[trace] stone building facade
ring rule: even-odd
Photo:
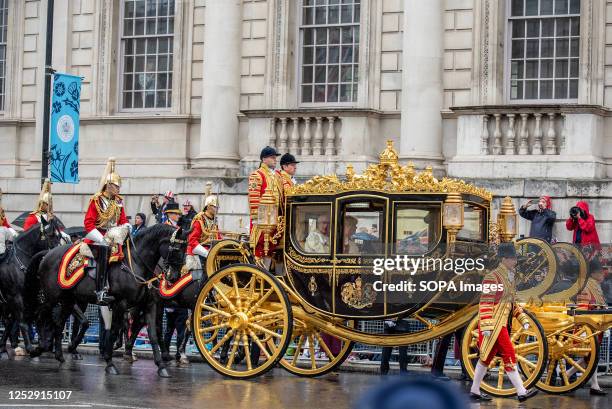
[[[116,157],[129,213],[148,212],[150,195],[170,190],[199,204],[205,181],[213,181],[213,190],[221,193],[221,223],[231,230],[248,225],[245,175],[258,164],[260,148],[269,144],[299,157],[299,178],[322,173],[343,173],[347,162],[359,170],[375,160],[388,138],[394,140],[403,161],[412,161],[419,167],[432,164],[436,174],[470,179],[493,190],[496,195],[511,195],[517,202],[546,193],[552,196],[559,220],[554,234],[563,241],[570,237],[562,221],[578,197],[588,200],[599,223],[600,237],[609,242],[612,234],[612,1],[600,0],[54,0],[53,69],[83,77],[80,132],[80,185],[54,185],[56,211],[69,226],[78,224],[108,156]],[[9,217],[32,208],[41,181],[42,111],[47,0],[0,0],[0,185]],[[528,226],[522,221],[521,232],[526,234]]]

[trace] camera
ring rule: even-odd
[[[573,218],[575,218],[579,216],[580,214],[580,208],[576,206],[575,206],[570,209],[570,216]]]

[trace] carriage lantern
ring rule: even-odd
[[[513,240],[517,233],[517,216],[514,205],[511,198],[508,196],[503,199],[500,210],[498,214],[498,224],[500,232],[499,233],[501,242],[509,242]]]
[[[443,206],[443,226],[447,229],[449,236],[449,243],[454,243],[457,233],[463,228],[464,222],[464,205],[460,194],[456,192],[449,192]]]
[[[257,227],[264,235],[264,255],[268,255],[269,245],[272,240],[272,236],[278,224],[278,204],[270,188],[268,186],[262,196],[258,207],[257,220]]]

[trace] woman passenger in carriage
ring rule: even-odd
[[[329,235],[329,226],[330,220],[328,214],[322,214],[317,218],[316,229],[308,234],[305,244],[305,251],[309,253],[320,254],[326,254],[330,252]]]

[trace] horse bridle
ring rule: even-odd
[[[137,258],[140,263],[154,275],[157,267],[161,270],[162,274],[167,277],[168,271],[167,272],[168,263],[166,258],[160,256],[160,258],[152,270],[137,252],[134,252],[135,257]],[[181,245],[186,243],[186,240],[177,239],[176,236],[179,230],[175,230],[172,235],[170,239],[170,243],[168,247],[168,260],[172,251],[181,251]],[[153,282],[159,279],[159,276],[155,277],[155,275],[151,280],[147,280],[143,277],[136,275],[132,268],[128,268],[132,275],[136,281],[142,284],[146,284],[150,286]],[[131,239],[127,239],[130,240],[127,245],[129,246]]]

